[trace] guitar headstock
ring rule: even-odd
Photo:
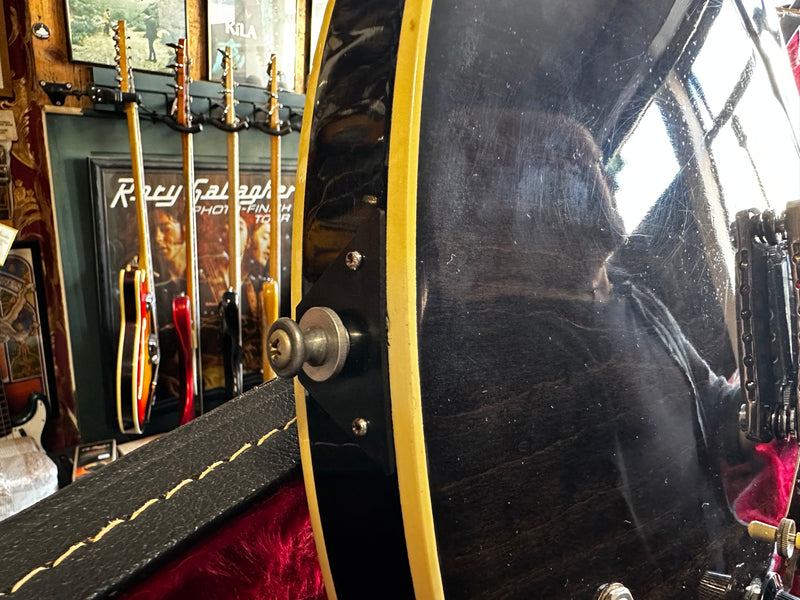
[[[192,118],[190,108],[190,102],[189,85],[191,81],[190,76],[190,67],[191,61],[186,54],[186,41],[183,37],[177,43],[172,45],[176,53],[175,60],[173,67],[175,69],[176,109],[176,119],[179,124],[186,128],[191,127]]]
[[[114,33],[113,38],[115,45],[115,59],[117,75],[116,79],[123,94],[128,93],[133,93],[134,89],[132,73],[132,69],[129,57],[128,39],[126,31],[126,25],[124,20],[120,20],[113,29]]]
[[[235,111],[236,101],[234,97],[234,90],[235,84],[233,78],[232,50],[230,46],[226,46],[224,50],[219,50],[222,54],[222,80],[224,100],[224,109],[225,123],[230,126],[235,126],[238,122]]]
[[[267,70],[269,82],[268,90],[269,100],[269,119],[270,127],[274,129],[279,126],[279,117],[278,112],[279,108],[278,97],[278,82],[277,55],[273,53],[271,55]]]

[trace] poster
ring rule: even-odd
[[[267,70],[271,54],[276,54],[278,61],[279,89],[294,90],[295,82],[296,4],[294,0],[208,0],[209,80],[218,81],[222,79],[222,56],[220,51],[230,46],[234,71],[233,75],[235,83],[264,87],[268,86]]]
[[[161,359],[154,411],[175,408],[181,387],[177,335],[172,320],[172,299],[186,290],[183,177],[180,164],[156,164],[145,161],[145,186],[153,264]],[[197,241],[201,319],[201,358],[204,396],[215,403],[224,400],[224,371],[218,306],[228,286],[227,175],[224,165],[197,163],[195,188]],[[120,319],[118,274],[138,252],[138,233],[129,160],[121,159],[90,159],[94,188],[96,217],[95,223],[101,302],[107,352],[116,356]],[[242,310],[243,356],[245,389],[262,382],[261,322],[259,293],[269,274],[269,237],[271,229],[269,165],[247,166],[240,167],[240,217],[242,272],[240,303]],[[290,291],[291,224],[294,195],[294,170],[282,169],[280,222],[281,232],[281,289],[282,313],[287,314]]]

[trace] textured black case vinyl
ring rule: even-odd
[[[90,475],[84,477],[28,509],[0,523],[0,597],[22,599],[82,599],[112,597],[126,589],[260,499],[270,496],[287,480],[296,476],[300,465],[292,381],[276,380],[259,386],[198,419],[155,440]],[[97,534],[117,519],[122,520],[97,539]],[[84,542],[57,564],[52,564],[79,542]],[[36,569],[40,569],[12,593],[12,588]],[[132,519],[132,515],[152,499],[157,499]],[[184,485],[167,498],[169,492],[185,481]]]

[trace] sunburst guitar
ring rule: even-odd
[[[128,41],[124,21],[119,21],[114,35],[118,76],[127,118],[139,239],[139,255],[119,273],[120,299],[120,333],[117,362],[117,378],[116,393],[118,426],[123,433],[142,434],[149,417],[155,394],[160,356],[158,337],[147,212],[144,195],[144,176],[138,113],[138,106],[133,83],[127,45]]]

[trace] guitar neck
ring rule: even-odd
[[[241,290],[241,259],[240,252],[241,244],[239,224],[239,142],[236,128],[238,124],[235,109],[233,66],[231,59],[231,48],[226,46],[223,56],[223,92],[225,103],[224,121],[228,128],[227,139],[228,163],[227,162],[228,191],[229,287],[238,294]]]
[[[141,137],[141,133],[139,124],[138,107],[135,102],[126,103],[126,109],[132,166],[132,172],[139,239],[139,267],[145,269],[149,276],[152,276],[152,259],[147,209],[144,191],[145,186]]]
[[[183,133],[182,138],[183,172],[184,176],[184,186],[186,198],[184,217],[184,225],[186,252],[186,272],[187,294],[191,302],[192,314],[197,329],[199,325],[200,304],[198,276],[196,223],[195,214],[195,199],[194,195],[195,183],[194,156],[194,145],[192,133]],[[194,335],[199,335],[195,330]]]
[[[239,293],[241,289],[241,257],[240,252],[241,240],[239,221],[239,146],[238,133],[229,131],[227,140],[228,154],[228,217],[229,253],[229,285],[235,292]]]
[[[270,240],[270,267],[269,271],[270,277],[280,288],[280,220],[281,150],[280,135],[271,135],[271,161],[270,178],[271,182],[270,201],[270,215],[271,219]],[[277,131],[280,125],[278,95],[277,58],[273,53],[269,67],[270,75],[270,127],[273,131]]]

